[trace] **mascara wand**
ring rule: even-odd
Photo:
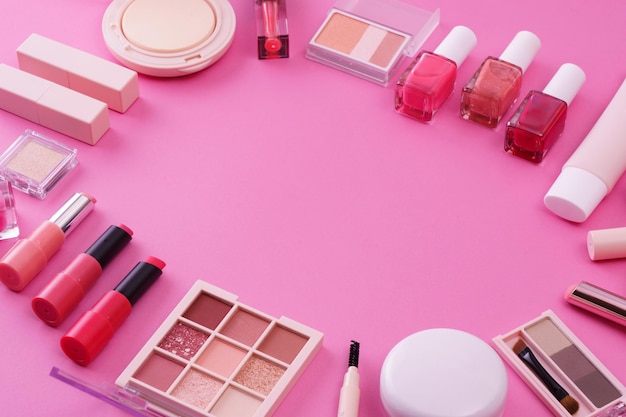
[[[358,367],[360,346],[359,342],[352,340],[349,351],[348,369],[344,377],[343,383],[340,394],[338,413],[338,417],[357,417],[358,413],[360,396],[359,380]]]

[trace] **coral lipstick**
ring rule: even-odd
[[[100,352],[112,338],[116,330],[120,327],[130,314],[133,306],[158,278],[162,273],[165,263],[156,257],[148,257],[145,261],[139,262],[114,289],[108,292],[88,311],[83,314],[61,339],[60,344],[65,354],[76,363],[84,366],[89,364]]]
[[[32,301],[32,307],[36,315],[47,324],[54,327],[60,325],[93,286],[111,260],[131,241],[133,233],[131,229],[124,225],[112,225],[83,253],[79,254],[63,271],[56,275]]]
[[[0,281],[13,291],[20,291],[26,287],[45,266],[49,260],[58,251],[65,241],[66,236],[92,211],[96,200],[90,195],[83,193],[76,193],[48,220],[43,222],[29,237],[18,240],[15,244],[0,260]]]

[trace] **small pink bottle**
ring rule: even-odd
[[[461,99],[461,115],[464,119],[473,121],[488,127],[496,127],[503,116],[519,96],[521,90],[522,76],[534,58],[541,46],[539,38],[534,34],[528,31],[522,31],[517,33],[515,37],[499,57],[487,57],[474,75],[463,89]]]
[[[568,107],[584,83],[586,76],[581,68],[571,63],[566,63],[561,66],[546,86],[543,91],[531,90],[521,104],[507,124],[504,149],[511,154],[536,163],[540,162],[564,129],[567,111]]]
[[[457,69],[475,46],[477,41],[475,34],[469,28],[456,25],[433,52],[422,51],[406,69],[396,84],[395,95],[395,110],[399,113],[423,122],[430,122],[436,113],[453,93],[457,74]]]

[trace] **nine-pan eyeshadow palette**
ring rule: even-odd
[[[322,346],[323,333],[284,317],[274,318],[239,302],[236,296],[202,281],[197,281],[117,379],[114,385],[91,385],[55,367],[50,372],[51,376],[121,409],[136,417],[270,417]]]
[[[621,416],[626,412],[626,389],[617,379],[564,324],[552,311],[548,310],[537,318],[506,334],[495,337],[493,341],[496,348],[506,361],[556,416],[602,417]],[[550,375],[541,377],[534,370],[541,367]],[[570,396],[565,400],[556,398],[566,395]],[[534,361],[535,365],[531,368],[527,363]],[[553,382],[545,383],[550,377]]]
[[[225,417],[259,417],[271,415],[321,347],[323,337],[322,333],[284,317],[277,319],[238,302],[237,296],[198,280],[187,294],[117,379],[116,384],[133,392],[158,407],[178,415]]]

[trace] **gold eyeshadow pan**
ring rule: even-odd
[[[51,372],[52,376],[106,401],[137,416],[252,417],[270,417],[322,346],[323,333],[285,317],[275,318],[239,302],[236,296],[203,281],[197,281],[116,380],[113,392],[104,392],[55,368]]]
[[[523,341],[535,355],[540,363],[548,372],[578,403],[580,408],[574,415],[578,417],[599,417],[610,416],[613,411],[623,408],[626,400],[626,389],[565,325],[553,312],[548,310],[535,319],[506,334],[495,337],[493,341],[496,349],[516,372],[553,412],[557,416],[570,416],[561,403],[555,399],[541,382],[513,351],[519,341]]]

